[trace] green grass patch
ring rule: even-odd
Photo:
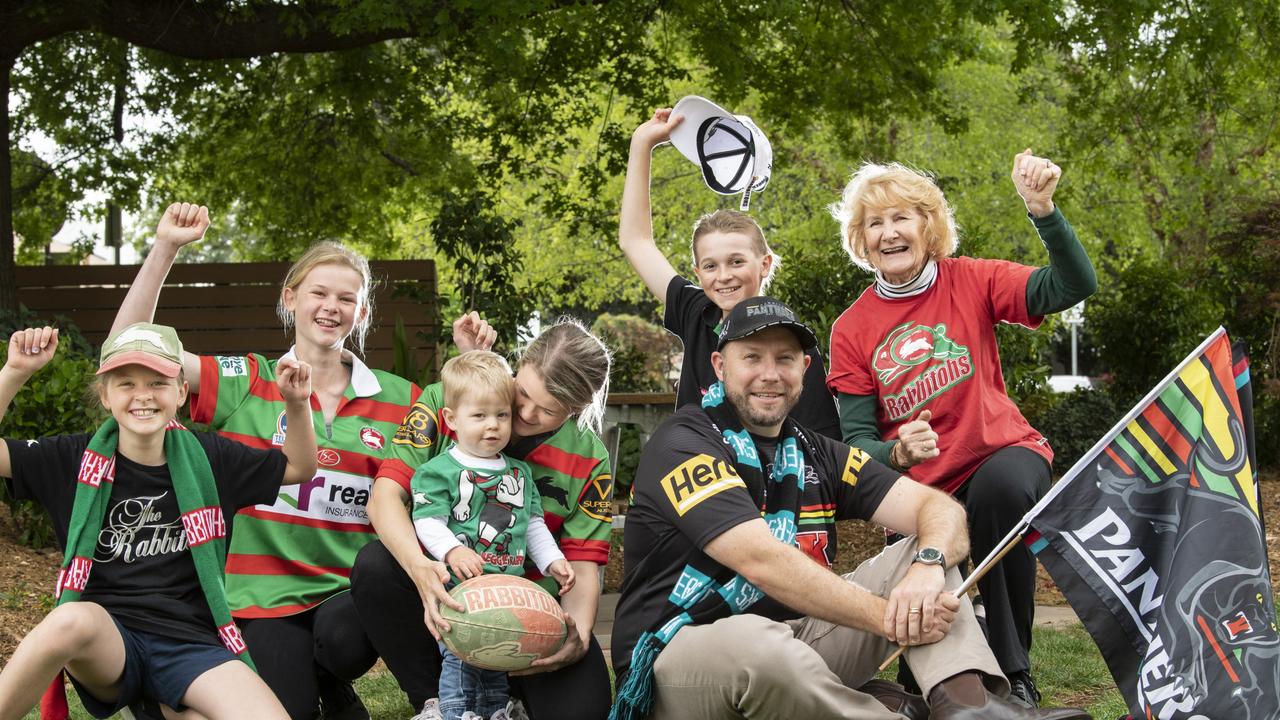
[[[1082,628],[1058,630],[1036,628],[1032,653],[1033,673],[1047,706],[1072,706],[1086,708],[1097,720],[1113,720],[1124,715],[1127,711],[1097,648]],[[391,674],[385,671],[371,673],[357,681],[356,688],[374,720],[403,720],[419,710],[410,707]],[[72,719],[87,720],[91,717],[83,708],[73,690],[69,695]],[[23,720],[38,720],[36,712],[31,712]],[[892,667],[883,676],[892,678],[896,670]]]

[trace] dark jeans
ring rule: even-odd
[[[352,574],[352,594],[365,631],[415,709],[421,708],[425,701],[440,696],[441,657],[437,644],[426,628],[421,600],[409,576],[380,542],[375,540],[364,547],[357,557]],[[608,670],[599,643],[593,638],[584,657],[577,663],[553,672],[509,678],[511,695],[522,699],[533,720],[600,720],[607,717],[612,700]]]

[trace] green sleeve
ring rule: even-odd
[[[845,443],[862,450],[883,464],[893,467],[890,457],[892,449],[897,440],[885,441],[881,439],[875,417],[877,402],[876,397],[871,395],[857,395],[840,392],[837,398],[843,439]]]
[[[1093,294],[1097,288],[1097,278],[1091,262],[1076,234],[1059,209],[1055,208],[1051,214],[1042,218],[1030,217],[1048,252],[1049,265],[1035,269],[1029,278],[1026,293],[1028,313],[1033,316],[1040,316],[1061,311],[1071,307]]]

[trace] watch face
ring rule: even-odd
[[[942,558],[942,554],[937,548],[927,547],[919,550],[917,554],[917,560],[924,563],[935,564],[941,563]]]

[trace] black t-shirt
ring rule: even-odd
[[[126,627],[180,640],[209,644],[221,644],[190,553],[168,467],[139,465],[117,452],[115,478],[82,600],[97,602]],[[59,548],[65,548],[82,456],[91,438],[90,434],[45,437],[38,440],[7,440],[14,475],[8,486],[15,497],[36,500],[50,512]],[[280,450],[258,450],[213,434],[195,433],[209,460],[219,494],[229,545],[234,516],[240,508],[275,501],[287,462]]]
[[[677,408],[700,403],[705,390],[717,380],[710,358],[718,342],[718,328],[722,315],[721,311],[699,286],[676,274],[667,288],[663,326],[682,340],[684,352],[677,394]],[[791,415],[802,426],[833,439],[842,439],[835,401],[826,386],[826,365],[820,351],[816,348],[807,352],[812,360],[804,376],[801,396]]]
[[[633,503],[627,517],[624,541],[625,573],[612,636],[612,664],[621,676],[629,664],[632,649],[639,636],[661,619],[672,591],[686,563],[703,556],[705,545],[732,527],[761,517],[764,491],[759,482],[748,484],[734,470],[735,455],[699,406],[682,407],[658,428],[642,453],[633,490]],[[859,450],[820,435],[809,433],[818,457],[806,457],[804,493],[797,521],[796,544],[813,559],[829,568],[834,561],[837,544],[835,520],[851,518],[869,519],[899,475]],[[752,606],[749,612],[778,620],[798,617],[798,613],[767,597]],[[764,457],[772,457],[774,451],[757,447]]]

